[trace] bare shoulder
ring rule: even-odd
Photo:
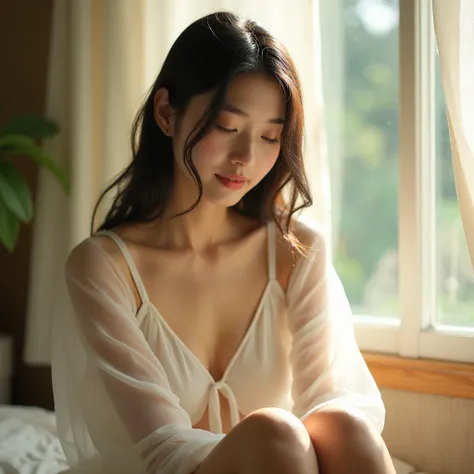
[[[326,239],[322,226],[316,221],[311,219],[299,217],[298,219],[293,219],[290,224],[290,230],[294,237],[293,241],[286,239],[281,232],[277,231],[277,244],[276,248],[277,264],[277,279],[284,290],[286,290],[291,273],[297,261],[302,258],[307,258],[298,250],[297,246],[308,251],[313,248],[317,248],[319,252],[325,252],[326,247],[325,243]]]

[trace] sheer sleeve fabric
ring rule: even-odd
[[[179,400],[171,390],[166,374],[138,325],[136,317],[137,310],[135,301],[129,285],[118,266],[93,237],[83,242],[72,251],[67,262],[65,278],[61,291],[63,311],[54,317],[52,360],[53,386],[59,436],[69,463],[74,472],[90,472],[188,474],[194,471],[223,436],[192,428],[190,417],[180,406]]]
[[[292,397],[294,402],[293,413],[303,420],[313,412],[329,405],[350,409],[356,409],[364,415],[374,428],[381,432],[384,424],[385,410],[381,395],[357,345],[354,334],[351,309],[341,282],[332,265],[326,252],[323,236],[312,230],[312,245],[307,256],[299,257],[291,274],[287,291],[288,317],[289,330],[293,338],[290,356],[293,373]]]

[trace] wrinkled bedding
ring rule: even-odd
[[[56,474],[68,468],[63,451],[56,434],[55,417],[54,413],[37,407],[29,407],[0,405],[0,474]]]

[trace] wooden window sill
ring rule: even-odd
[[[379,388],[385,388],[454,397],[474,399],[474,364],[449,362],[424,359],[412,359],[380,354],[363,352],[363,356]]]

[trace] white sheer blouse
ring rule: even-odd
[[[350,308],[341,283],[325,254],[321,238],[316,237],[307,257],[299,257],[292,271],[286,293],[275,278],[275,224],[268,223],[268,282],[251,325],[221,380],[214,380],[207,370],[171,329],[150,300],[130,253],[118,235],[109,231],[101,232],[112,238],[123,252],[143,302],[138,309],[131,288],[122,272],[93,236],[83,241],[70,254],[61,293],[66,311],[54,317],[52,359],[53,383],[58,431],[72,473],[191,474],[223,437],[218,393],[228,399],[232,426],[240,422],[240,416],[266,406],[284,408],[302,419],[327,404],[360,409],[378,431],[382,431],[385,413],[380,394],[355,342]],[[208,407],[210,431],[192,428],[203,416]]]

